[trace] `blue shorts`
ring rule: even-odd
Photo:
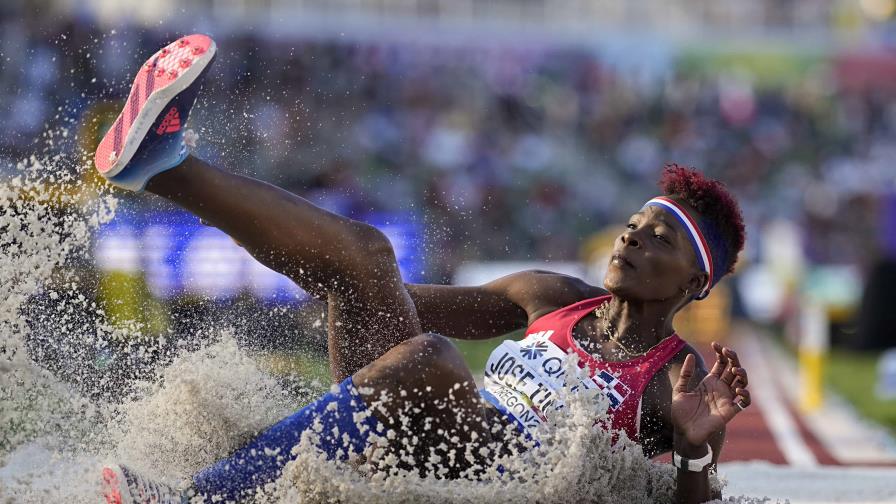
[[[236,501],[244,497],[258,487],[275,480],[279,477],[284,466],[293,459],[291,449],[299,443],[302,433],[319,420],[321,424],[318,447],[332,460],[346,460],[353,453],[361,453],[367,448],[371,434],[383,436],[387,429],[370,413],[364,399],[358,394],[350,376],[340,384],[336,392],[329,392],[314,402],[270,427],[251,442],[228,457],[201,471],[193,477],[194,489],[201,495]],[[358,423],[354,420],[359,413],[364,413],[364,419]]]

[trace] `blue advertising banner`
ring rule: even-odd
[[[189,295],[196,295],[225,300],[244,293],[250,293],[266,301],[278,303],[291,303],[307,299],[308,295],[286,277],[263,266],[228,236],[216,228],[203,225],[195,216],[185,212],[172,211],[143,213],[119,212],[113,220],[99,230],[94,245],[94,256],[98,269],[105,271],[120,271],[144,275],[151,293],[161,299]],[[410,215],[390,214],[370,214],[361,219],[377,227],[387,235],[392,243],[404,279],[408,282],[420,281],[424,264],[420,242],[422,235],[421,228]]]

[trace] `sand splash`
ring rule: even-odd
[[[440,502],[463,503],[486,502],[568,502],[572,499],[583,502],[671,502],[674,490],[674,473],[668,465],[655,464],[645,457],[640,447],[626,438],[615,441],[603,430],[594,428],[595,419],[606,421],[607,402],[601,398],[568,392],[560,395],[567,407],[554,414],[539,436],[540,445],[519,453],[512,453],[498,457],[485,467],[478,468],[483,476],[450,480],[427,477],[397,469],[387,460],[356,470],[328,462],[312,448],[313,434],[307,433],[294,451],[297,458],[288,464],[281,479],[264,490],[258,500],[262,502],[407,502]]]
[[[0,300],[0,502],[99,502],[99,469],[106,460],[127,463],[146,476],[177,485],[185,483],[193,473],[240,446],[255,433],[296,409],[304,399],[284,390],[276,380],[263,371],[226,328],[212,328],[215,343],[192,352],[180,352],[146,382],[117,383],[97,373],[43,367],[35,357],[62,344],[32,330],[26,320],[25,309],[39,297],[46,316],[54,318],[69,352],[102,349],[116,341],[129,340],[128,352],[140,353],[157,344],[107,324],[101,308],[78,292],[76,274],[64,266],[88,260],[91,235],[96,228],[114,217],[117,199],[82,188],[77,177],[55,169],[56,158],[19,164],[15,177],[0,184],[0,283],[4,294]],[[652,463],[635,443],[623,438],[615,445],[609,433],[593,427],[595,418],[605,414],[606,402],[580,394],[565,398],[567,407],[553,418],[538,447],[516,456],[499,457],[482,469],[483,477],[447,481],[399,470],[390,458],[374,459],[359,467],[326,461],[312,445],[314,432],[306,433],[280,479],[257,492],[256,501],[264,503],[325,502],[606,502],[671,502],[675,478],[671,466]],[[108,399],[117,386],[123,392],[114,400]]]

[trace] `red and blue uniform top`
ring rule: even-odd
[[[546,419],[545,414],[561,406],[557,391],[564,384],[567,367],[566,361],[572,353],[578,355],[580,368],[587,369],[587,375],[575,379],[580,382],[573,385],[589,389],[597,388],[608,398],[611,429],[624,431],[631,440],[638,440],[640,423],[642,396],[652,377],[685,347],[685,342],[675,334],[667,337],[644,354],[627,361],[603,361],[583,349],[573,337],[573,330],[578,321],[612,298],[608,295],[581,301],[542,316],[529,326],[524,339],[520,341],[505,341],[494,350],[486,364],[483,396],[518,423],[528,433],[534,432]]]

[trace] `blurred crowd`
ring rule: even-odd
[[[420,45],[261,37],[258,33],[212,33],[221,50],[190,122],[200,135],[199,154],[227,169],[256,176],[311,198],[323,206],[355,217],[377,211],[410,214],[425,224],[429,280],[446,280],[460,262],[473,259],[576,259],[587,236],[611,224],[619,224],[656,192],[657,177],[665,161],[695,166],[726,182],[741,199],[751,233],[766,221],[785,217],[803,229],[806,254],[812,262],[866,264],[888,246],[881,221],[887,191],[893,192],[896,150],[896,96],[886,92],[847,91],[839,88],[833,75],[819,71],[784,86],[760,86],[740,74],[704,76],[672,68],[663,79],[648,83],[604,65],[598,53],[584,48]],[[180,34],[133,28],[100,31],[86,21],[50,22],[0,17],[0,121],[8,126],[0,139],[0,160],[8,165],[29,155],[50,129],[69,126],[77,134],[77,121],[97,103],[126,98],[133,70],[155,50]],[[53,146],[79,160],[79,146],[71,134],[53,140]],[[760,249],[752,235],[750,254]]]

